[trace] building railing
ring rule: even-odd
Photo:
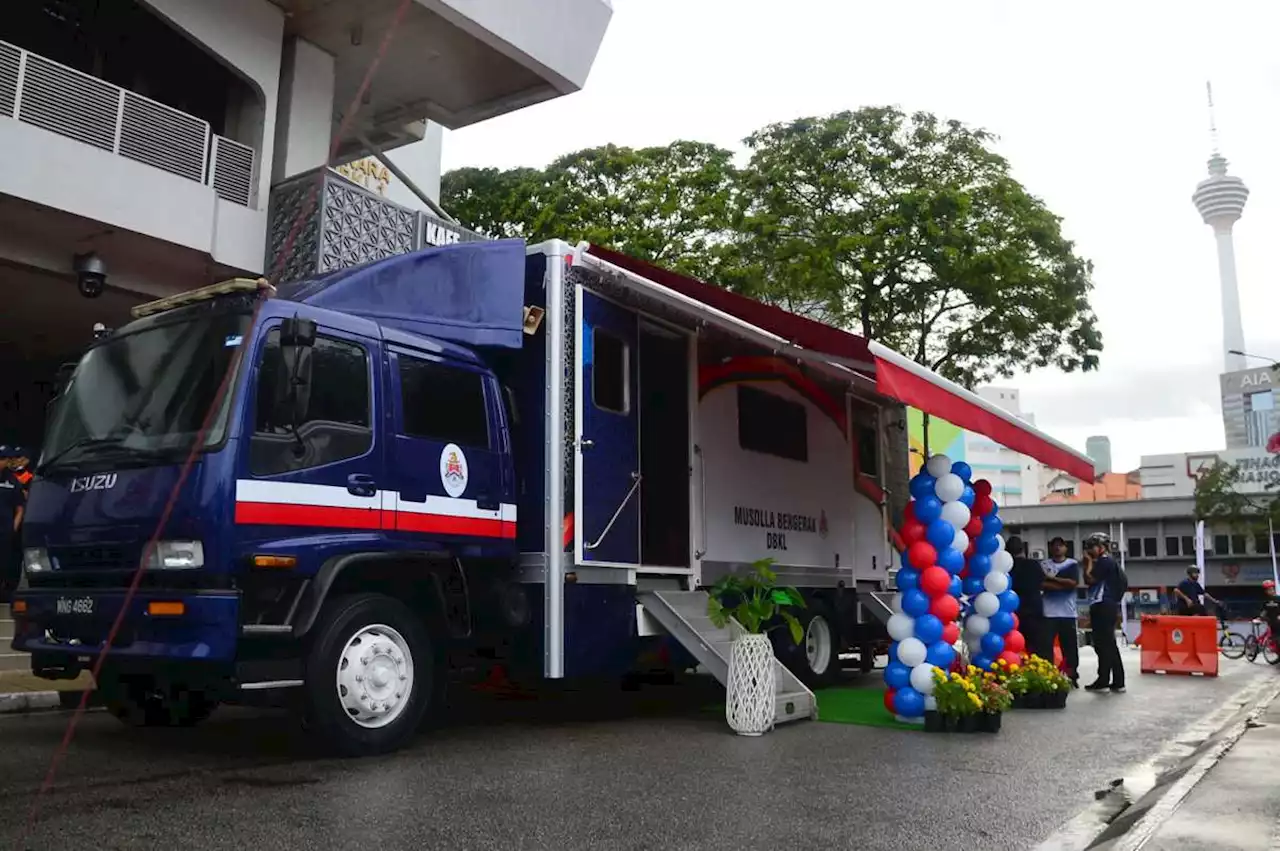
[[[212,187],[219,198],[248,207],[251,203],[256,152],[251,147],[212,133],[209,122],[0,40],[0,116],[7,117]]]

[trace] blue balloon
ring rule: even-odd
[[[964,579],[963,584],[963,593],[969,596],[976,596],[985,590],[984,586],[983,579],[972,575]]]
[[[997,535],[1003,530],[1004,524],[997,514],[993,513],[983,518],[983,526],[982,535]]]
[[[952,574],[957,574],[963,570],[965,563],[963,552],[952,547],[948,547],[939,551],[937,561],[937,565],[942,567]]]
[[[948,672],[956,657],[956,653],[953,647],[944,641],[938,641],[928,646],[926,660],[930,664]]]
[[[984,529],[982,534],[980,534],[975,544],[976,552],[982,554],[989,556],[995,553],[999,547],[999,543],[996,537],[996,533],[987,533],[986,528],[984,523]]]
[[[994,663],[992,659],[986,655],[980,654],[972,659],[972,664],[978,668],[983,670],[987,670],[991,669]]]
[[[957,576],[952,576],[948,590],[948,594],[953,597],[958,598],[964,593],[961,579]]]
[[[884,674],[884,680],[887,686],[894,689],[898,689],[909,686],[911,669],[899,662],[891,662],[886,668]]]
[[[957,461],[952,464],[951,472],[961,478],[967,486],[970,482],[973,472],[971,467],[965,461]]]
[[[998,595],[1001,611],[1011,613],[1018,611],[1020,601],[1019,596],[1011,588]]]
[[[1014,627],[1014,619],[1012,613],[1001,611],[989,618],[990,632],[1003,636],[1007,635]]]
[[[1004,651],[1005,643],[1003,636],[992,631],[989,631],[981,637],[981,646],[982,654],[992,658],[996,658]]]
[[[916,499],[915,506],[915,514],[918,521],[926,527],[941,518],[942,503],[933,493]]]
[[[914,498],[918,500],[934,495],[934,491],[936,483],[936,478],[926,472],[922,471],[912,478],[909,484],[909,492]]]
[[[940,518],[928,524],[926,532],[926,540],[938,550],[950,547],[955,538],[955,528],[947,520]]]
[[[896,583],[899,590],[904,591],[919,589],[919,571],[909,567],[904,567],[897,572],[896,577]]]
[[[912,617],[917,618],[929,612],[930,605],[930,601],[928,597],[924,592],[917,589],[912,589],[902,593],[902,607],[904,612]]]
[[[894,641],[890,643],[888,654],[889,664],[899,664],[898,657],[898,641]]]
[[[991,557],[979,552],[970,557],[969,564],[969,575],[980,579],[985,577],[990,571],[992,567]]]
[[[941,620],[933,614],[926,613],[916,618],[915,623],[915,637],[927,645],[941,640],[943,631],[943,625]]]
[[[976,499],[976,495],[972,487],[966,484],[959,499],[960,503],[961,502],[971,509]]]
[[[900,716],[908,718],[918,718],[924,715],[924,696],[912,687],[908,686],[897,690],[894,699],[895,710]]]

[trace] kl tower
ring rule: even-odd
[[[1245,359],[1242,355],[1230,353],[1243,351],[1245,347],[1233,241],[1233,226],[1241,218],[1249,193],[1241,178],[1227,174],[1228,161],[1219,153],[1216,125],[1213,116],[1212,84],[1207,84],[1208,91],[1213,152],[1208,162],[1209,177],[1199,184],[1191,198],[1202,218],[1213,230],[1217,246],[1221,293],[1225,366],[1226,373],[1246,369]]]

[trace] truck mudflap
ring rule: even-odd
[[[147,590],[136,593],[110,651],[112,659],[140,661],[234,663],[239,632],[239,594],[229,591],[180,592]],[[40,590],[23,590],[14,596],[13,615],[15,630],[12,648],[48,660],[59,658],[92,658],[98,655],[127,596],[123,590],[74,589]]]

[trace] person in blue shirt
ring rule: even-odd
[[[1200,581],[1200,571],[1198,567],[1193,565],[1187,569],[1187,578],[1181,581],[1173,591],[1178,615],[1201,616],[1207,614],[1204,604],[1206,599],[1221,608],[1221,602],[1207,593]]]
[[[1078,640],[1078,614],[1077,591],[1081,579],[1079,563],[1076,559],[1068,557],[1066,543],[1062,537],[1056,537],[1049,542],[1050,558],[1042,561],[1040,565],[1043,573],[1043,610],[1048,636],[1048,643],[1051,653],[1055,637],[1061,646],[1063,661],[1074,687],[1078,687],[1079,649]]]
[[[1126,689],[1124,668],[1116,638],[1117,621],[1126,583],[1119,567],[1109,554],[1111,542],[1108,534],[1095,532],[1085,541],[1084,550],[1083,575],[1088,591],[1092,640],[1098,659],[1098,679],[1087,687],[1087,691],[1097,692],[1109,690],[1113,693],[1124,693]]]

